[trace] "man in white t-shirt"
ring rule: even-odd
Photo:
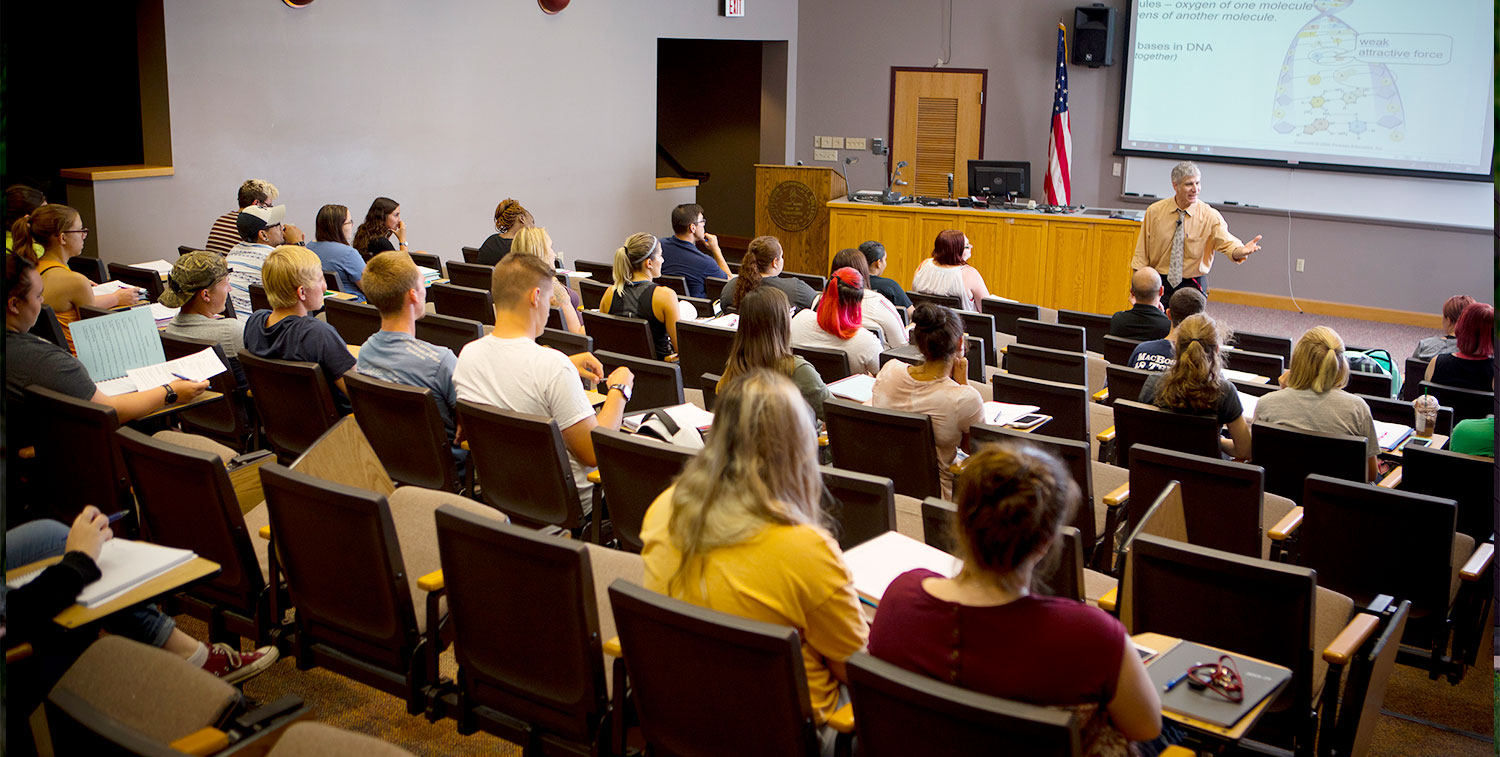
[[[629,368],[619,367],[608,376],[606,400],[596,415],[578,378],[603,379],[603,365],[591,354],[583,353],[569,357],[535,342],[547,323],[552,293],[553,269],[536,256],[511,254],[496,265],[491,284],[496,314],[493,333],[463,347],[453,375],[459,398],[504,409],[553,419],[561,431],[579,493],[586,510],[590,501],[591,485],[585,476],[597,465],[590,431],[597,426],[618,430],[633,387],[633,376]]]

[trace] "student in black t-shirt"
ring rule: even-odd
[[[268,256],[261,272],[267,296],[273,309],[256,311],[246,321],[244,334],[245,350],[256,356],[280,360],[312,362],[318,364],[328,384],[340,416],[352,411],[345,392],[343,375],[355,366],[356,360],[344,340],[332,326],[308,314],[323,307],[324,283],[320,260],[315,253],[300,246],[280,246]]]
[[[401,219],[400,204],[394,200],[386,197],[377,197],[373,202],[364,220],[355,232],[352,246],[367,259],[376,254],[397,249],[397,245],[390,242],[390,236],[394,234],[401,251],[409,251],[406,239],[406,226]]]
[[[1179,325],[1175,339],[1176,361],[1167,372],[1152,375],[1146,379],[1139,396],[1140,402],[1179,412],[1213,416],[1229,430],[1230,439],[1220,438],[1222,450],[1238,459],[1249,459],[1251,452],[1251,434],[1237,390],[1223,374],[1222,349],[1228,335],[1213,319],[1205,314],[1197,314],[1186,319]]]
[[[1172,327],[1165,338],[1142,342],[1137,345],[1127,361],[1128,366],[1136,369],[1155,371],[1168,371],[1175,359],[1174,343],[1177,327],[1188,317],[1203,312],[1206,306],[1206,298],[1201,291],[1191,287],[1181,287],[1171,296],[1167,313]]]
[[[509,253],[514,239],[520,231],[536,226],[535,218],[516,200],[507,197],[497,206],[494,216],[494,224],[497,232],[486,239],[479,248],[477,263],[494,266]]]

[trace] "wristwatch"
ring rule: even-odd
[[[165,400],[165,405],[170,405],[174,404],[178,401],[179,397],[177,393],[170,384],[164,384],[163,387],[166,391]]]
[[[630,387],[624,384],[612,384],[608,386],[608,390],[619,390],[627,403],[631,398],[632,392]]]

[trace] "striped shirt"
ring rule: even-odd
[[[226,254],[242,241],[237,228],[237,219],[240,211],[236,210],[223,214],[213,223],[204,249],[222,254]]]
[[[236,312],[236,318],[243,320],[253,313],[248,288],[251,283],[262,284],[262,274],[261,270],[265,260],[274,248],[268,245],[246,242],[241,242],[231,249],[227,257],[230,286],[230,299]]]

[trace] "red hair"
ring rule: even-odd
[[[1466,308],[1458,321],[1455,331],[1457,339],[1457,351],[1463,355],[1472,358],[1491,358],[1494,353],[1493,337],[1494,329],[1494,308],[1490,305],[1482,303],[1475,303]]]
[[[845,267],[834,271],[825,289],[817,310],[817,322],[823,330],[842,339],[851,339],[858,331],[862,325],[863,278],[855,268]]]
[[[949,229],[941,232],[937,235],[931,257],[937,264],[952,266],[964,265],[963,255],[965,244],[965,236],[963,232],[957,230]]]

